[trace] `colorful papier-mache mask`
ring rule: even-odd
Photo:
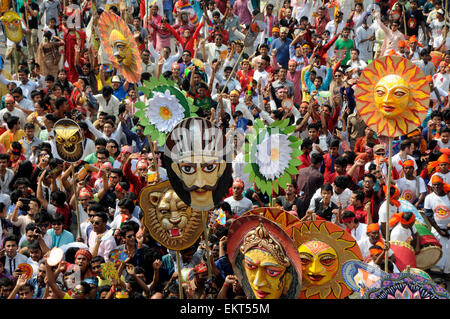
[[[407,134],[421,125],[427,113],[430,93],[430,88],[427,80],[423,72],[414,64],[408,60],[397,56],[386,56],[375,60],[364,69],[358,80],[355,90],[355,96],[357,109],[366,124],[378,134],[383,136],[394,137]]]
[[[349,260],[362,260],[361,252],[354,238],[342,228],[328,221],[321,220],[304,222],[285,230],[293,240],[298,249],[301,258],[303,279],[302,286],[301,299],[342,299],[354,292],[347,285],[342,278],[341,269],[343,263]]]
[[[202,221],[202,212],[194,210],[181,200],[171,186],[169,181],[165,181],[156,185],[145,187],[141,192],[139,200],[139,204],[144,213],[144,222],[151,236],[165,247],[174,250],[182,250],[192,246],[203,232]]]
[[[228,256],[232,264],[234,272],[238,277],[241,284],[246,295],[249,299],[297,299],[299,295],[301,287],[301,264],[299,255],[294,244],[287,234],[275,223],[265,218],[255,215],[247,215],[235,220],[231,226],[229,234],[230,238],[227,247]]]
[[[3,23],[5,27],[5,31],[8,39],[16,43],[19,43],[22,39],[23,35],[22,26],[22,21],[19,15],[15,12],[11,11],[6,11],[0,19]]]
[[[135,41],[127,25],[120,17],[113,13],[104,11],[100,16],[99,23],[98,24],[103,44],[109,58],[128,82],[135,83],[139,81],[142,70],[142,65],[140,55]]]
[[[84,152],[83,145],[84,139],[82,135],[81,130],[77,123],[72,120],[68,119],[61,119],[56,122],[54,126],[55,138],[55,143],[58,156],[63,160],[69,162],[74,163],[80,160]]]
[[[167,137],[165,147],[164,156],[164,160],[170,182],[174,190],[183,201],[194,209],[206,211],[214,208],[222,199],[231,184],[231,162],[230,151],[233,151],[229,146],[221,129],[208,120],[201,118],[192,117],[183,120],[176,125]]]

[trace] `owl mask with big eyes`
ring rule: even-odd
[[[83,139],[80,128],[74,121],[66,119],[62,119],[57,122],[54,127],[55,135],[56,147],[58,155],[65,161],[74,163],[81,159],[84,151],[83,148]]]

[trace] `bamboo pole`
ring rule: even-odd
[[[209,215],[208,211],[203,211],[202,214],[203,226],[204,236],[204,240],[206,252],[207,265],[208,271],[208,279],[212,279],[212,266],[211,262],[210,251],[208,235],[207,218]]]
[[[180,251],[176,251],[176,258],[178,273],[178,277],[179,295],[179,299],[184,299],[183,289],[182,284],[181,264],[180,259]]]
[[[387,245],[389,242],[389,235],[390,235],[389,231],[390,201],[390,189],[391,185],[392,163],[392,146],[393,138],[389,136],[389,152],[388,163],[387,184],[386,213],[386,236],[385,241]],[[388,270],[388,260],[389,256],[388,252],[385,251],[385,271],[387,274]]]
[[[78,205],[78,197],[76,183],[77,179],[75,175],[74,165],[73,164],[71,165],[72,171],[72,186],[74,193],[75,198],[75,202],[77,221],[77,225],[78,233],[77,238],[81,238],[81,234],[80,215]]]

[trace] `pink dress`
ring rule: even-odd
[[[241,23],[244,24],[248,25],[252,22],[252,17],[247,5],[248,1],[249,0],[236,0],[233,6],[233,13],[239,17]]]

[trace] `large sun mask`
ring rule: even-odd
[[[182,201],[171,187],[168,180],[158,184],[146,187],[142,190],[139,199],[139,204],[144,213],[144,223],[149,231],[150,235],[161,244],[169,249],[176,250],[183,250],[193,245],[203,231],[202,222],[202,212],[194,210]]]
[[[55,137],[55,142],[58,155],[64,160],[72,163],[76,162],[81,159],[84,151],[83,148],[83,139],[80,127],[74,121],[67,119],[63,119],[56,122],[54,127]]]
[[[132,52],[130,47],[128,43],[121,32],[115,29],[111,33],[109,40],[110,44],[112,48],[113,56],[115,57],[116,61],[119,65],[129,66],[132,62]]]
[[[137,45],[127,24],[117,15],[111,12],[104,11],[100,16],[98,25],[103,45],[110,60],[128,82],[133,83],[140,81],[140,76],[142,72],[142,66],[141,59]]]
[[[8,39],[16,43],[20,42],[21,41],[23,36],[21,18],[16,12],[10,11],[4,13],[0,20],[4,23],[6,35],[7,35]]]
[[[414,64],[408,60],[397,56],[387,56],[375,60],[364,69],[355,88],[355,92],[356,106],[359,113],[366,124],[379,135],[390,137],[405,135],[420,126],[428,112],[430,89],[429,84],[423,72]]]

